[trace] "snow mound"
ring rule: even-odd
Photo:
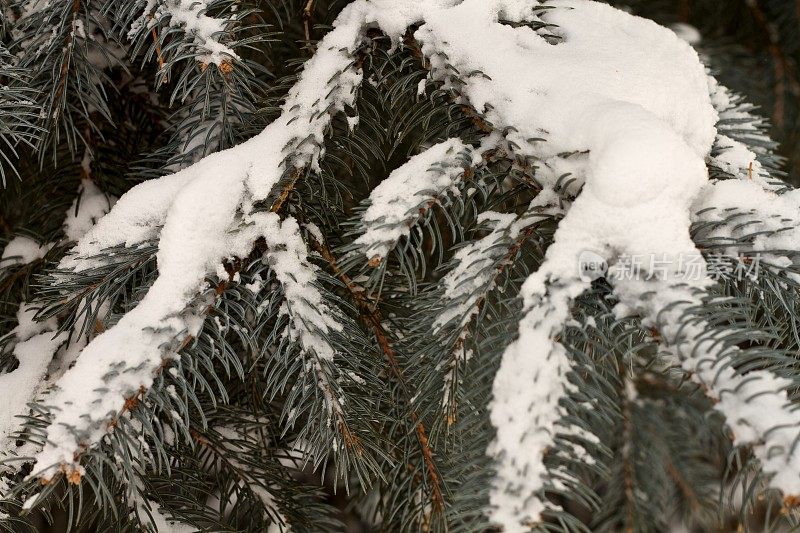
[[[0,267],[6,267],[14,265],[22,265],[30,263],[43,258],[53,245],[48,243],[42,245],[30,238],[25,236],[16,236],[9,241],[3,250],[2,256],[0,256]]]

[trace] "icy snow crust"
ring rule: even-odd
[[[103,248],[159,238],[158,279],[140,305],[86,347],[74,368],[65,374],[50,401],[57,409],[33,475],[52,476],[51,466],[73,469],[80,452],[100,440],[128,396],[151,385],[154,374],[172,352],[162,347],[199,331],[204,315],[192,305],[226,257],[248,254],[256,238],[302,245],[294,237],[275,233],[298,228],[294,222],[251,210],[254,202],[267,198],[282,178],[299,167],[316,168],[330,114],[352,104],[361,76],[353,61],[366,27],[377,27],[400,43],[409,24],[419,24],[416,36],[431,67],[431,78],[448,83],[454,68],[465,81],[458,88],[464,100],[478,110],[519,154],[552,162],[554,169],[560,153],[589,151],[570,166],[586,183],[560,225],[543,266],[522,287],[525,306],[517,341],[506,349],[496,380],[490,418],[498,433],[488,452],[496,459],[497,474],[490,492],[490,518],[509,532],[526,531],[554,506],[546,499],[547,473],[542,456],[553,441],[562,413],[558,403],[569,391],[570,362],[563,347],[554,340],[568,318],[571,303],[587,286],[578,278],[578,255],[588,249],[613,262],[622,254],[666,254],[673,266],[645,287],[621,283],[615,289],[621,300],[654,323],[667,316],[674,323],[662,332],[667,346],[708,388],[741,443],[750,443],[772,477],[772,485],[794,495],[800,492],[800,451],[788,441],[797,431],[800,415],[786,409],[785,383],[765,372],[751,373],[744,387],[742,376],[703,364],[691,346],[705,347],[713,360],[724,355],[698,340],[682,338],[676,326],[679,316],[661,312],[678,298],[693,303],[708,281],[672,291],[680,256],[699,256],[689,236],[690,213],[702,203],[701,191],[709,186],[706,162],[715,139],[717,118],[705,70],[693,49],[667,29],[599,3],[576,0],[555,0],[544,4],[523,0],[357,0],[344,10],[289,95],[281,116],[258,136],[234,148],[212,155],[181,172],[134,187],[79,243],[61,267],[81,270],[92,266]],[[375,197],[405,208],[437,176],[394,175]],[[525,26],[513,27],[498,21],[524,22],[538,19],[553,25],[558,42]],[[750,154],[737,151],[727,155],[731,169],[742,170]],[[458,174],[453,167],[433,188],[446,187]],[[396,180],[409,187],[408,196],[396,195],[390,184]],[[642,304],[642,292],[661,289],[660,297]],[[758,179],[748,186],[777,199]],[[413,173],[425,173],[431,166],[422,156]],[[387,207],[370,218],[400,216]],[[776,420],[763,419],[763,413],[778,411]],[[729,197],[722,187],[711,199]],[[306,343],[303,332],[292,332],[295,339]],[[787,424],[779,431],[766,432],[776,424]]]

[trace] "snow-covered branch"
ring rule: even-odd
[[[401,237],[408,236],[414,223],[422,217],[425,212],[460,182],[469,168],[480,163],[481,158],[477,151],[456,138],[437,144],[414,156],[394,171],[371,192],[368,206],[362,217],[360,228],[363,232],[355,241],[373,265],[379,264],[395,246]]]
[[[800,452],[797,447],[799,416],[787,406],[786,381],[762,370],[741,374],[728,364],[736,351],[706,334],[704,322],[685,320],[711,282],[705,275],[705,263],[690,236],[692,222],[712,222],[731,242],[730,254],[744,241],[755,251],[798,250],[796,193],[777,195],[762,154],[745,147],[738,123],[758,137],[761,125],[710,79],[696,52],[669,30],[596,1],[552,0],[545,4],[523,0],[357,0],[345,8],[290,91],[279,117],[254,138],[176,173],[132,188],[78,243],[59,268],[79,273],[101,265],[104,250],[158,240],[158,277],[138,305],[88,345],[48,399],[53,419],[33,474],[48,480],[59,470],[74,476],[81,453],[103,439],[129,399],[151,386],[155,377],[198,332],[217,295],[208,280],[221,279],[218,288],[237,279],[223,264],[250,255],[256,241],[265,243],[264,256],[285,292],[286,340],[305,353],[330,411],[339,416],[339,399],[325,370],[338,351],[328,338],[343,330],[319,289],[297,221],[281,214],[297,180],[307,172],[318,172],[332,115],[354,105],[362,76],[359,58],[368,30],[381,30],[397,47],[408,40],[409,27],[432,80],[452,93],[457,104],[475,111],[485,126],[483,144],[451,138],[430,147],[395,169],[371,194],[354,244],[372,265],[380,264],[427,210],[468,176],[468,169],[483,164],[482,148],[504,144],[542,187],[530,208],[557,207],[564,215],[541,267],[524,282],[518,339],[506,347],[494,385],[489,415],[497,436],[487,450],[498,470],[488,494],[491,520],[509,533],[528,531],[555,509],[546,491],[569,482],[567,471],[548,471],[543,457],[561,435],[571,436],[563,405],[573,391],[568,377],[573,364],[559,339],[575,301],[592,283],[580,273],[581,258],[587,253],[620,269],[623,255],[659,256],[663,269],[644,268],[637,274],[653,284],[615,284],[623,308],[634,309],[659,327],[669,349],[708,391],[734,431],[736,442],[752,445],[774,487],[793,497],[800,493]],[[494,216],[493,232],[456,253],[456,267],[442,281],[452,305],[432,326],[463,328],[477,308],[509,246],[532,219],[524,217]],[[200,60],[223,67],[236,54],[222,38],[229,22],[207,16],[208,1],[149,0],[135,34],[162,20],[193,36],[193,45],[205,51]],[[427,433],[413,414],[436,507],[443,507]],[[701,277],[676,289],[676,283],[688,258],[699,260]],[[759,226],[728,225],[725,212],[746,209]],[[556,190],[566,175],[575,179],[566,210]],[[735,180],[728,183],[710,183],[708,165]],[[372,326],[383,335],[378,312]],[[652,286],[659,292],[656,298],[645,297]]]
[[[222,39],[226,34],[230,25],[236,22],[236,16],[227,19],[211,17],[207,13],[210,3],[206,0],[147,0],[140,17],[134,21],[128,35],[131,40],[138,39],[140,32],[149,32],[153,28],[160,24],[175,28],[179,28],[192,38],[193,44],[205,53],[198,55],[197,60],[207,65],[212,63],[220,67],[240,58]]]
[[[521,142],[543,137],[544,142],[529,142],[531,153],[543,160],[568,152],[589,150],[588,157],[576,160],[575,174],[585,177],[585,186],[560,225],[543,267],[525,284],[526,315],[520,326],[520,339],[507,349],[496,378],[491,412],[498,437],[488,452],[498,459],[498,474],[490,496],[493,520],[509,531],[524,531],[540,520],[547,505],[543,490],[547,483],[542,454],[552,443],[559,415],[559,400],[567,394],[569,362],[563,347],[553,340],[569,317],[570,302],[589,285],[578,278],[579,257],[585,250],[607,257],[611,251],[643,252],[658,243],[671,253],[695,252],[688,234],[688,204],[708,178],[703,160],[715,138],[716,113],[711,105],[705,72],[694,51],[669,31],[594,2],[552,1],[553,8],[539,16],[563,39],[556,44],[534,31],[512,31],[498,21],[500,11],[508,21],[532,20],[531,6],[521,2],[466,2],[430,15],[417,32],[425,54],[433,59],[443,52],[458,72],[480,71],[485,75],[469,77],[460,89],[463,97],[498,129],[512,128]]]
[[[328,306],[316,285],[316,268],[308,262],[308,251],[297,223],[292,217],[281,223],[277,214],[269,214],[270,222],[273,226],[264,232],[267,248],[264,258],[282,286],[285,297],[281,312],[290,316],[290,323],[287,333],[291,341],[300,343],[304,350],[315,353],[322,360],[333,360],[336,351],[325,338],[331,331],[341,331],[342,325],[336,319],[336,315]]]
[[[28,414],[28,403],[39,399],[40,394],[46,391],[54,379],[60,377],[72,361],[74,356],[85,344],[82,333],[93,328],[85,328],[89,316],[84,316],[70,331],[60,332],[58,322],[55,317],[37,321],[36,316],[44,306],[43,302],[36,301],[29,303],[21,302],[17,314],[17,325],[11,334],[12,354],[19,364],[13,371],[0,375],[0,385],[4,390],[13,391],[9,401],[0,405],[0,459],[8,457],[11,453],[20,451],[12,442],[13,436],[23,425],[19,418]],[[76,240],[83,236],[101,216],[107,212],[115,199],[105,194],[89,179],[83,179],[76,198],[66,213],[63,226],[65,236],[62,241]],[[17,236],[4,247],[0,268],[13,268],[42,259],[47,252],[58,244],[54,242],[41,245],[24,236]],[[32,452],[29,446],[25,453]]]
[[[775,157],[772,152],[776,145],[768,136],[768,125],[765,120],[754,113],[755,109],[753,105],[743,102],[741,98],[722,85],[714,77],[708,76],[709,88],[712,104],[719,115],[717,126],[717,135],[708,161],[713,174],[714,170],[721,171],[724,177],[730,177],[741,179],[754,180],[766,188],[782,188],[786,185],[770,176],[770,172],[776,165]]]
[[[338,26],[321,41],[318,53],[307,62],[303,75],[287,96],[282,115],[259,135],[236,147],[212,155],[178,173],[140,184],[124,196],[77,245],[59,267],[81,271],[99,265],[102,250],[119,245],[133,247],[151,239],[159,238],[158,277],[140,304],[86,347],[73,368],[57,383],[58,390],[48,398],[48,404],[57,409],[47,435],[49,441],[37,458],[36,474],[50,479],[54,467],[70,471],[84,448],[94,445],[108,430],[110,424],[127,399],[150,386],[155,374],[183,343],[200,329],[208,302],[206,278],[216,275],[228,279],[221,263],[227,258],[248,256],[256,240],[276,228],[274,218],[254,211],[254,203],[266,200],[280,180],[305,167],[318,168],[324,133],[333,114],[352,104],[361,78],[355,55],[362,41],[360,2],[343,11]]]
[[[296,221],[291,217],[281,222],[277,214],[270,213],[272,228],[264,232],[266,248],[263,258],[281,285],[284,298],[279,313],[286,316],[288,322],[282,334],[290,344],[298,347],[305,360],[304,371],[311,373],[324,401],[323,411],[332,420],[341,436],[340,443],[349,445],[354,442],[342,404],[344,396],[337,374],[334,357],[343,355],[332,340],[333,335],[341,335],[344,328],[340,311],[329,306],[320,290],[317,269],[308,259],[308,250]],[[296,420],[290,415],[289,423],[293,424]],[[303,380],[299,380],[297,386],[302,387]]]
[[[67,335],[57,332],[57,323],[53,319],[43,322],[37,322],[33,320],[39,309],[33,304],[22,303],[17,314],[18,325],[12,333],[14,340],[13,353],[20,365],[14,370],[0,375],[0,389],[6,392],[5,400],[0,405],[0,459],[5,458],[14,448],[11,437],[19,428],[22,423],[20,417],[28,413],[27,404],[33,401],[42,389],[46,373],[56,351],[66,340]]]
[[[758,268],[778,269],[800,283],[800,275],[797,271],[800,267],[800,191],[792,190],[779,194],[754,181],[746,180],[721,180],[708,185],[694,203],[694,224],[698,233],[714,247],[713,251],[735,259],[745,257],[757,262]]]
[[[519,327],[519,338],[505,350],[500,367],[495,378],[491,408],[491,420],[497,431],[496,438],[488,450],[497,460],[497,474],[490,492],[491,518],[495,523],[504,524],[508,531],[521,531],[541,520],[543,512],[552,508],[543,492],[549,476],[544,463],[544,454],[555,442],[558,423],[565,413],[559,403],[570,391],[568,376],[572,366],[564,346],[554,340],[570,316],[569,311],[572,302],[587,286],[573,279],[568,282],[549,282],[548,292],[528,309]]]
[[[450,424],[455,418],[455,396],[460,374],[468,356],[464,343],[469,333],[469,327],[473,317],[479,313],[489,293],[494,289],[498,279],[506,269],[510,269],[527,239],[534,233],[533,228],[537,223],[550,218],[561,210],[552,206],[539,206],[541,198],[537,198],[523,215],[505,214],[489,211],[479,215],[477,222],[491,229],[485,236],[467,243],[454,254],[452,261],[453,266],[442,279],[443,293],[437,297],[437,314],[431,327],[431,333],[442,338],[443,343],[448,349],[448,359],[442,364],[445,371],[442,404]]]
[[[646,322],[657,330],[663,350],[675,360],[703,389],[714,402],[714,409],[723,415],[737,445],[749,445],[761,463],[762,471],[767,474],[770,486],[779,490],[790,500],[800,493],[800,411],[789,400],[787,392],[795,383],[766,370],[753,370],[742,374],[735,368],[740,349],[735,342],[724,338],[730,331],[712,327],[699,311],[705,304],[702,290],[684,283],[672,284],[662,281],[626,281],[616,284],[615,292],[627,312],[641,314]]]

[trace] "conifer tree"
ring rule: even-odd
[[[800,525],[800,225],[798,106],[800,99],[800,4],[785,0],[351,0],[0,0],[0,531],[276,532],[281,531],[788,531]]]

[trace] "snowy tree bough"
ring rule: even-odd
[[[134,186],[109,211],[85,232],[51,275],[53,290],[71,276],[89,275],[108,266],[107,250],[134,253],[157,241],[157,269],[140,299],[72,356],[74,364],[49,384],[47,396],[37,390],[48,362],[67,336],[61,327],[32,322],[22,308],[13,351],[21,361],[29,348],[36,356],[0,378],[31,381],[24,403],[36,397],[44,420],[29,479],[50,483],[60,474],[76,485],[86,474],[94,449],[110,440],[152,390],[164,386],[171,370],[185,365],[180,353],[220,324],[211,318],[229,290],[270,319],[257,320],[259,330],[279,323],[271,337],[297,381],[275,380],[268,385],[270,398],[285,398],[283,420],[290,428],[305,416],[319,425],[303,430],[297,442],[314,441],[304,455],[316,468],[332,460],[340,477],[353,468],[364,485],[386,483],[380,467],[396,450],[379,450],[367,443],[389,417],[366,398],[365,379],[375,384],[386,376],[358,358],[377,345],[403,398],[400,408],[424,473],[410,482],[418,525],[460,507],[449,500],[451,463],[446,429],[458,422],[461,375],[473,371],[471,348],[493,337],[481,324],[504,306],[494,293],[498,286],[517,286],[519,309],[503,323],[514,331],[478,358],[494,354],[493,394],[486,410],[464,424],[492,423],[484,449],[493,473],[482,479],[490,487],[480,514],[506,532],[524,531],[564,517],[557,494],[569,487],[581,492],[584,482],[567,466],[603,447],[578,399],[591,380],[578,376],[592,364],[576,360],[564,333],[593,284],[580,269],[586,253],[605,262],[608,296],[616,301],[616,319],[636,318],[662,359],[700,385],[738,444],[751,448],[769,487],[780,491],[789,507],[800,499],[800,414],[792,391],[796,383],[779,364],[747,367],[753,351],[740,345],[735,324],[716,329],[699,310],[705,305],[725,305],[706,259],[710,242],[727,258],[757,257],[779,285],[797,291],[800,242],[800,196],[770,177],[769,148],[755,149],[724,120],[753,120],[752,138],[760,139],[757,120],[710,77],[694,49],[669,30],[603,4],[578,0],[525,1],[521,0],[357,0],[344,8],[289,92],[279,117],[253,138],[172,174]],[[452,137],[424,146],[373,189],[350,224],[354,237],[337,249],[290,204],[301,181],[325,172],[326,141],[341,113],[353,129],[367,61],[376,51],[376,30],[396,48],[413,44],[428,74],[419,87],[421,98],[428,82],[442,88],[480,124],[477,141]],[[402,248],[424,224],[436,225],[434,210],[448,195],[483,208],[470,235],[442,266],[443,277],[418,289],[437,302],[416,314],[421,324],[405,339],[377,306],[390,262],[406,260]],[[237,53],[214,37],[225,28],[196,7],[180,10],[182,2],[165,2],[158,13],[193,36],[206,65],[229,68]],[[472,198],[509,192],[501,180],[491,181],[491,165],[500,161],[530,182],[530,201],[513,213],[498,212]],[[549,223],[555,231],[546,252],[525,255],[521,250]],[[153,397],[167,413],[169,401],[191,403],[174,391]],[[626,277],[630,257],[656,258]],[[519,256],[532,257],[534,272],[516,271]],[[213,450],[205,435],[187,430],[189,440]],[[435,356],[413,359],[425,337]],[[281,376],[280,363],[266,363],[266,376]],[[436,374],[437,379],[417,385],[418,372]],[[272,486],[255,490],[271,503]],[[132,502],[138,502],[140,487],[128,486]],[[13,432],[4,416],[1,438]],[[130,31],[139,36],[147,14]],[[596,506],[596,498],[587,491],[583,501]],[[260,485],[258,475],[241,483]]]

